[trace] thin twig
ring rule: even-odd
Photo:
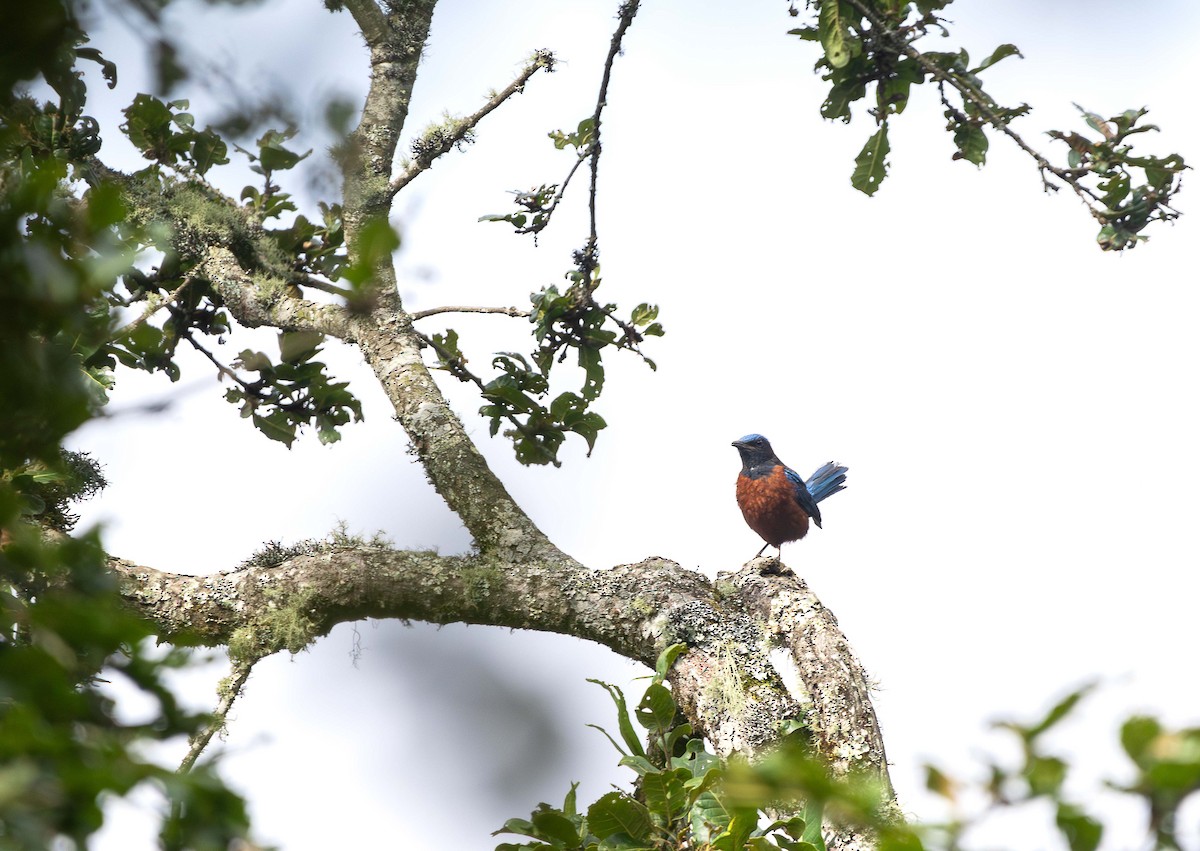
[[[111,339],[116,340],[126,337],[143,324],[156,312],[176,302],[186,287],[195,279],[188,277],[174,290],[165,297],[157,297],[155,293],[148,297],[148,305],[139,316],[115,332]]]
[[[190,334],[185,332],[184,337],[193,347],[213,363],[219,373],[228,377],[248,392],[254,392],[248,383],[238,376],[235,371],[221,363],[209,350],[197,342]]]
[[[500,314],[514,317],[527,318],[531,315],[529,310],[513,307],[484,307],[462,306],[442,306],[412,313],[411,317],[415,320],[443,313],[467,313]]]
[[[466,138],[480,121],[513,95],[523,91],[526,83],[540,68],[552,72],[556,59],[550,51],[540,50],[535,52],[531,61],[516,79],[504,89],[496,94],[480,109],[464,119],[452,121],[452,130],[445,134],[428,150],[424,151],[400,174],[390,182],[389,191],[394,196],[421,173],[429,168],[435,159],[448,152]]]
[[[351,298],[354,294],[351,290],[340,287],[330,283],[325,282],[310,276],[306,276],[300,283],[301,286],[316,289],[345,298]]]
[[[639,9],[640,0],[629,0],[619,7],[619,24],[613,35],[605,63],[595,111],[593,115],[593,138],[589,153],[590,157],[591,180],[589,196],[589,206],[590,226],[589,245],[594,253],[598,239],[596,208],[596,202],[598,179],[598,164],[601,151],[601,115],[607,103],[607,95],[612,69],[616,56],[620,54],[623,38]]]
[[[190,740],[188,751],[178,769],[178,773],[188,773],[216,734],[225,728],[227,717],[235,700],[239,697],[252,669],[253,663],[245,660],[233,659],[230,674],[222,680],[218,688],[219,700],[213,714],[213,718],[209,725]]]
[[[549,223],[553,214],[563,200],[569,184],[581,165],[586,161],[590,163],[591,181],[589,202],[590,228],[588,245],[593,256],[598,238],[595,203],[597,192],[598,162],[600,151],[599,127],[601,115],[606,104],[607,92],[613,64],[620,51],[623,38],[638,10],[640,0],[632,0],[619,6],[618,14],[620,21],[610,44],[610,50],[606,60],[596,106],[592,116],[593,127],[591,141],[580,150],[574,163],[548,205],[540,209],[540,216],[526,226],[516,228],[516,233],[540,233]]]

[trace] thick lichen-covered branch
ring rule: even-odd
[[[253,660],[283,650],[297,653],[337,624],[369,617],[410,619],[442,624],[459,622],[548,631],[598,642],[622,655],[651,665],[665,647],[681,642],[689,647],[669,676],[678,702],[697,728],[722,753],[757,754],[780,737],[784,720],[800,720],[813,732],[816,745],[838,773],[867,769],[887,780],[886,761],[864,674],[832,616],[796,577],[772,559],[759,559],[715,582],[659,557],[596,572],[567,558],[510,562],[494,556],[444,556],[358,542],[309,545],[232,571],[208,576],[177,576],[115,559],[110,564],[121,577],[124,597],[159,624],[163,638],[178,642],[228,646],[234,659]]]

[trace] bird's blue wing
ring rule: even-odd
[[[784,471],[786,476],[792,484],[796,501],[820,529],[821,526],[821,516],[817,505],[817,501],[802,478],[792,469],[785,467]]]

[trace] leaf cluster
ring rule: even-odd
[[[628,350],[640,356],[653,369],[656,364],[639,349],[646,336],[660,336],[665,332],[657,320],[658,307],[644,303],[634,308],[627,321],[617,316],[617,304],[599,304],[592,295],[600,284],[599,267],[588,264],[582,251],[576,256],[581,265],[567,273],[568,285],[563,291],[553,285],[531,294],[534,351],[528,356],[515,352],[499,352],[493,357],[492,366],[499,374],[485,382],[469,370],[454,329],[425,338],[437,356],[436,367],[447,371],[462,381],[476,383],[485,402],[479,412],[490,420],[490,433],[495,436],[506,422],[504,434],[512,440],[517,458],[523,464],[558,464],[557,453],[569,432],[584,438],[590,455],[600,430],[607,426],[602,416],[589,408],[601,395],[605,381],[604,350]],[[579,392],[563,391],[551,396],[551,375],[554,367],[572,357],[584,376]]]
[[[815,68],[831,86],[820,110],[823,117],[850,122],[854,103],[872,98],[868,111],[879,125],[858,155],[851,183],[858,190],[872,196],[887,175],[889,118],[906,110],[912,87],[935,79],[943,91],[948,82],[963,95],[962,109],[946,104],[956,148],[953,158],[983,165],[988,144],[984,126],[1004,124],[1029,110],[1025,105],[1013,108],[1000,107],[984,92],[979,74],[1002,59],[1021,53],[1011,44],[1000,45],[983,63],[973,67],[966,52],[920,52],[912,45],[933,29],[944,29],[944,23],[937,15],[951,0],[922,0],[912,3],[889,0],[811,0],[816,13],[816,21],[789,31],[805,40],[819,42],[824,51]]]
[[[773,848],[788,851],[824,851],[819,811],[776,821],[760,819],[764,802],[733,801],[726,788],[733,776],[684,721],[664,679],[673,662],[686,648],[675,644],[660,654],[652,681],[631,714],[621,688],[592,679],[609,694],[616,707],[620,742],[601,729],[621,754],[620,764],[631,769],[636,775],[634,792],[614,791],[606,793],[581,812],[576,803],[577,784],[573,784],[560,809],[541,803],[528,819],[509,819],[497,833],[514,833],[533,841],[498,844],[496,851],[599,851],[603,849],[654,851],[661,849],[711,849],[715,851],[766,851]]]
[[[1168,205],[1180,186],[1182,172],[1187,168],[1181,155],[1171,154],[1165,157],[1134,155],[1129,140],[1134,135],[1157,130],[1157,126],[1137,123],[1147,114],[1147,109],[1129,110],[1105,120],[1101,116],[1077,106],[1088,126],[1099,134],[1099,138],[1090,139],[1077,132],[1048,131],[1049,136],[1068,145],[1067,161],[1071,170],[1092,180],[1096,190],[1093,194],[1100,207],[1097,217],[1103,226],[1096,239],[1103,250],[1121,250],[1134,247],[1148,238],[1141,232],[1154,221],[1171,221],[1180,215]]]
[[[229,163],[228,146],[212,128],[196,130],[194,115],[184,111],[189,107],[189,100],[179,99],[165,103],[152,95],[140,93],[123,112],[127,120],[120,128],[143,156],[161,165],[203,177],[213,166]]]
[[[656,304],[640,303],[626,320],[619,317],[616,303],[600,303],[593,297],[601,282],[594,207],[595,185],[592,181],[592,231],[583,248],[573,253],[573,267],[565,273],[566,288],[550,285],[530,295],[535,350],[528,357],[514,352],[497,353],[492,364],[501,374],[486,384],[468,371],[454,332],[429,340],[438,355],[438,366],[462,380],[477,382],[487,403],[479,411],[490,420],[491,435],[497,434],[505,421],[510,425],[503,433],[513,441],[517,459],[524,464],[558,464],[557,452],[569,432],[584,438],[591,453],[599,433],[607,425],[601,415],[588,409],[602,392],[605,375],[603,356],[605,348],[632,351],[654,370],[657,365],[640,350],[646,337],[664,335]],[[574,149],[575,161],[561,184],[543,184],[533,190],[513,192],[517,212],[481,216],[480,221],[509,222],[517,234],[537,235],[548,226],[575,172],[588,160],[594,165],[600,153],[598,123],[602,101],[595,114],[580,121],[573,132],[551,131],[548,135],[557,150]],[[555,364],[564,362],[572,353],[585,378],[579,392],[560,392],[549,402],[551,373]],[[625,6],[621,15],[633,14]]]
[[[952,158],[984,166],[989,146],[988,130],[1006,134],[1037,162],[1047,191],[1067,185],[1083,200],[1102,227],[1097,241],[1104,250],[1124,250],[1147,238],[1141,231],[1153,221],[1169,221],[1179,216],[1170,205],[1185,163],[1177,153],[1164,156],[1133,156],[1129,136],[1157,128],[1147,125],[1135,126],[1146,110],[1128,111],[1107,121],[1084,111],[1085,120],[1104,137],[1094,142],[1074,133],[1050,131],[1049,135],[1068,144],[1067,167],[1055,166],[1029,146],[1010,127],[1011,122],[1031,112],[1028,104],[1002,106],[986,91],[982,75],[1001,60],[1022,54],[1014,44],[1001,44],[975,65],[966,51],[922,51],[916,44],[934,30],[947,36],[946,21],[937,14],[953,0],[808,0],[807,5],[816,19],[789,32],[805,40],[818,42],[823,50],[815,69],[831,85],[821,108],[823,117],[850,122],[854,103],[865,101],[877,127],[856,157],[851,182],[856,189],[873,196],[888,174],[889,120],[904,111],[915,84],[936,83],[954,145]],[[1145,182],[1134,184],[1129,167],[1143,169]]]
[[[126,266],[106,294],[111,309],[145,304],[166,306],[163,322],[135,321],[89,354],[86,364],[110,370],[118,366],[166,373],[173,381],[181,377],[175,351],[183,340],[211,359],[220,374],[236,384],[224,394],[261,433],[290,447],[300,426],[314,426],[323,444],[339,440],[338,428],[362,417],[360,404],[343,383],[332,380],[323,363],[312,358],[319,351],[320,335],[287,333],[280,336],[281,360],[277,363],[262,353],[245,350],[229,364],[222,363],[197,338],[208,335],[222,342],[233,327],[219,295],[209,282],[191,275],[197,259],[180,250],[178,235],[125,221],[117,229],[127,256],[139,256],[150,247],[162,253],[162,261],[148,272],[134,265]],[[224,143],[212,144],[213,131],[195,132],[190,114],[176,112],[187,104],[183,101],[164,103],[140,94],[126,113],[125,131],[156,164],[135,177],[152,185],[166,185],[165,167],[183,176],[202,176],[212,165],[226,163]],[[322,220],[319,224],[297,215],[288,227],[261,230],[278,255],[290,258],[292,280],[309,280],[306,276],[348,279],[353,287],[344,294],[353,298],[367,275],[347,261],[340,205],[321,205]],[[285,144],[294,133],[268,130],[259,138],[255,153],[240,148],[264,179],[263,187],[246,186],[241,193],[245,211],[260,226],[297,209],[290,196],[274,183],[275,173],[293,168],[312,152],[298,153]],[[195,186],[176,201],[208,206],[204,216],[214,229],[225,226],[211,210],[226,210],[225,215],[240,215]],[[289,282],[279,294],[289,298],[300,286]],[[253,261],[254,246],[241,246]]]
[[[244,380],[229,372],[236,384],[224,394],[227,401],[240,404],[242,417],[251,419],[257,429],[269,438],[284,443],[290,448],[300,427],[315,426],[320,442],[327,444],[340,440],[339,427],[362,419],[361,403],[348,391],[348,383],[330,381],[325,371],[325,365],[313,358],[319,353],[323,335],[309,332],[286,332],[279,335],[280,361],[276,362],[261,352],[244,349],[232,365],[241,372],[258,374],[253,380]]]

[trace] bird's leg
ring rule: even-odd
[[[760,549],[754,558],[760,558],[765,551],[770,545],[768,544],[764,544],[763,548]]]

